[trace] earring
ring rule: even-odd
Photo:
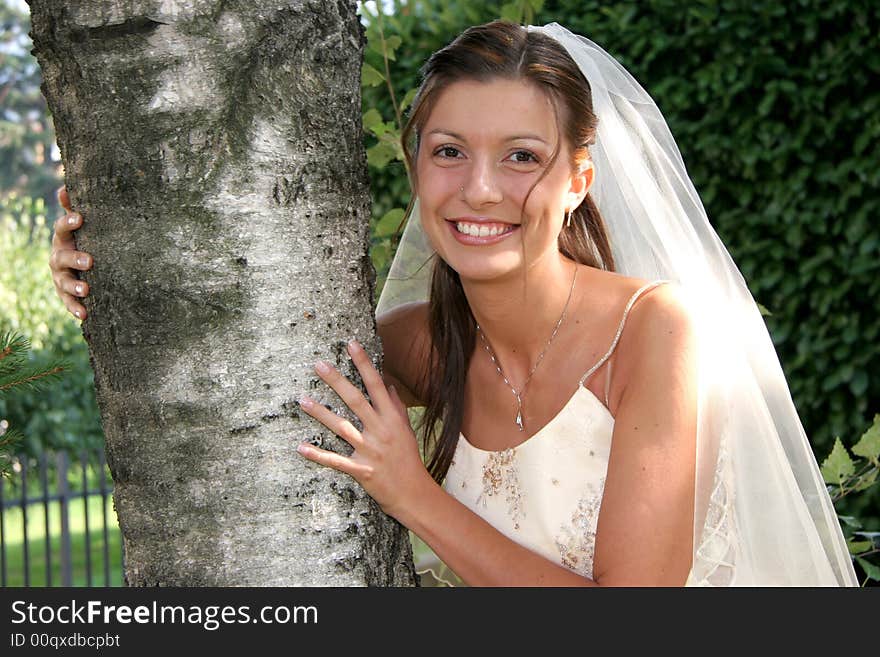
[[[564,218],[566,227],[570,229],[571,223],[571,212],[570,210],[566,210],[564,214]]]

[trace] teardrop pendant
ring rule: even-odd
[[[521,413],[521,409],[519,409],[516,418],[516,423],[518,426],[520,431],[524,431],[524,430]]]

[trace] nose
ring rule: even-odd
[[[463,200],[471,207],[477,209],[489,204],[497,204],[504,198],[497,177],[498,172],[495,163],[488,158],[475,159],[473,166],[469,168],[467,176],[461,189]]]

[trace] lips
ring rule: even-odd
[[[480,245],[493,244],[506,238],[518,230],[518,225],[497,221],[491,218],[473,217],[459,217],[446,220],[455,239],[463,244]]]

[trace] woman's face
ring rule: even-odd
[[[421,221],[433,248],[465,280],[488,280],[532,266],[546,254],[558,251],[557,240],[566,210],[576,208],[585,195],[593,176],[591,169],[574,176],[570,163],[570,150],[564,142],[553,166],[532,190],[524,207],[527,192],[543,173],[559,138],[554,111],[549,99],[538,87],[521,80],[498,79],[488,82],[458,81],[441,91],[422,129],[416,162]],[[523,242],[526,259],[523,263]]]

